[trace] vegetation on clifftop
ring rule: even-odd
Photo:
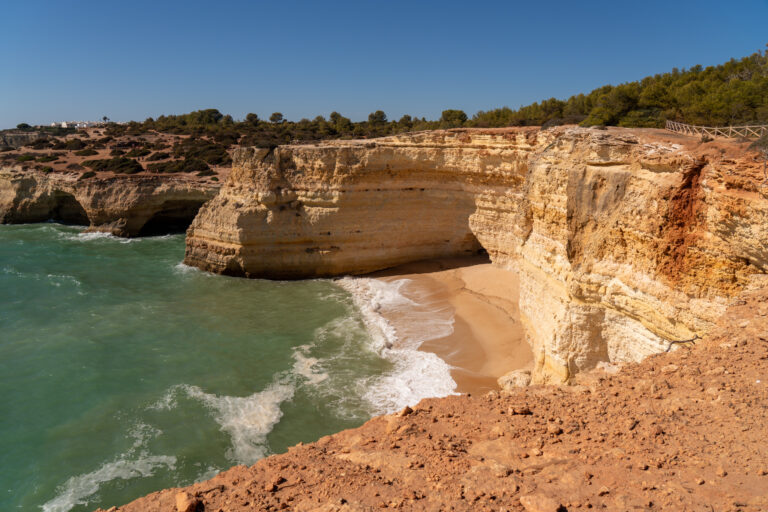
[[[110,133],[114,135],[139,135],[150,130],[206,137],[226,146],[238,143],[242,145],[270,146],[297,141],[349,138],[374,137],[410,131],[462,127],[547,126],[562,124],[609,125],[632,127],[662,127],[667,119],[693,124],[710,125],[730,125],[768,123],[768,53],[758,52],[752,55],[716,66],[704,67],[698,65],[686,70],[675,70],[615,86],[609,85],[562,100],[552,98],[513,110],[508,107],[478,112],[470,119],[462,110],[450,109],[443,111],[440,119],[433,121],[407,115],[395,120],[389,120],[385,112],[379,110],[371,113],[366,121],[354,122],[335,111],[327,118],[320,116],[295,122],[286,120],[281,112],[273,112],[267,121],[252,113],[239,122],[213,108],[180,115],[173,115],[120,125],[110,124]]]

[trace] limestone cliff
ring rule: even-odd
[[[41,138],[45,138],[45,135],[38,132],[2,131],[4,132],[0,132],[0,148],[18,148],[31,143]]]
[[[363,273],[421,259],[466,254],[486,249],[495,264],[517,269],[521,275],[520,308],[536,359],[534,382],[563,381],[601,361],[633,361],[666,348],[671,340],[688,339],[707,331],[729,301],[745,287],[753,273],[765,273],[768,263],[768,200],[762,188],[762,165],[739,144],[706,144],[652,130],[552,129],[459,130],[410,134],[367,141],[338,141],[314,145],[281,146],[271,150],[244,147],[235,153],[232,174],[219,195],[201,210],[188,232],[186,263],[211,271],[251,277],[294,278]]]
[[[182,230],[189,224],[203,203],[212,198],[218,191],[217,185],[191,179],[163,176],[119,176],[78,180],[79,173],[47,173],[16,168],[2,168],[0,172],[0,223],[19,223],[55,220],[89,226],[90,230],[107,232],[120,236],[132,236]]]

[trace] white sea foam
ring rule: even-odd
[[[78,505],[88,505],[90,497],[98,492],[101,484],[117,479],[129,480],[134,478],[152,476],[158,468],[163,467],[174,470],[177,458],[173,456],[150,456],[144,455],[136,458],[121,458],[104,464],[95,471],[70,478],[64,485],[59,488],[57,496],[42,506],[43,512],[66,512]]]
[[[90,232],[83,231],[76,233],[57,232],[57,233],[60,238],[71,241],[85,242],[89,242],[101,240],[110,240],[122,243],[132,243],[140,241],[140,238],[127,238],[119,237],[107,232]]]
[[[177,392],[177,387],[175,386],[169,389],[161,398],[147,407],[148,410],[156,410],[160,411],[167,410],[171,410],[175,408],[177,404],[176,398]]]
[[[447,396],[455,393],[456,384],[450,374],[451,366],[434,354],[420,351],[419,347],[426,341],[450,335],[453,331],[454,318],[452,308],[433,300],[428,294],[409,288],[413,283],[407,279],[388,281],[366,278],[342,278],[334,282],[350,293],[370,333],[374,350],[393,364],[394,368],[383,376],[369,377],[361,380],[364,395],[377,413],[392,412],[406,405],[414,405],[423,398]],[[387,318],[398,318],[397,325]],[[414,300],[404,294],[405,289]]]
[[[231,437],[232,447],[227,454],[228,459],[238,463],[252,464],[267,455],[266,437],[282,417],[281,403],[293,397],[294,387],[288,383],[276,381],[264,390],[245,397],[222,396],[206,393],[199,387],[186,385],[180,386],[188,396],[201,402],[214,412],[214,418],[224,432]]]
[[[81,282],[74,277],[69,275],[51,274],[47,274],[47,278],[50,280],[51,284],[59,288],[63,283],[68,282],[75,285],[77,287],[81,287]]]
[[[216,275],[200,270],[199,268],[187,265],[182,262],[174,265],[174,272],[181,275],[191,275],[195,274],[209,277],[213,277]]]
[[[298,375],[304,378],[311,384],[316,385],[328,379],[329,377],[328,373],[322,371],[317,366],[320,361],[318,358],[307,356],[312,345],[302,345],[295,348],[292,355],[294,359],[293,372]]]
[[[127,434],[133,439],[132,447],[126,452],[120,455],[114,460],[106,462],[94,471],[69,478],[66,482],[57,489],[57,495],[51,500],[42,505],[43,512],[66,512],[79,505],[87,505],[93,496],[99,491],[102,484],[118,479],[127,480],[152,476],[156,470],[163,467],[170,471],[174,470],[177,460],[175,456],[159,455],[150,455],[145,449],[147,441],[158,436],[162,433],[159,429],[144,423],[136,423]]]

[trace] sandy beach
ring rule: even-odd
[[[451,307],[455,321],[451,335],[428,340],[419,349],[434,353],[454,368],[450,371],[460,393],[476,393],[499,388],[495,380],[513,369],[528,368],[532,365],[532,353],[526,341],[520,320],[517,299],[519,292],[518,277],[515,272],[492,266],[486,258],[454,258],[411,263],[370,275],[387,282],[405,278],[411,281],[400,293],[418,303],[428,296],[431,307]],[[388,319],[396,328],[409,320],[389,314]]]

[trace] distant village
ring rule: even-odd
[[[102,121],[64,121],[60,122],[54,122],[50,123],[50,127],[71,128],[76,128],[78,129],[104,125],[105,123]]]

